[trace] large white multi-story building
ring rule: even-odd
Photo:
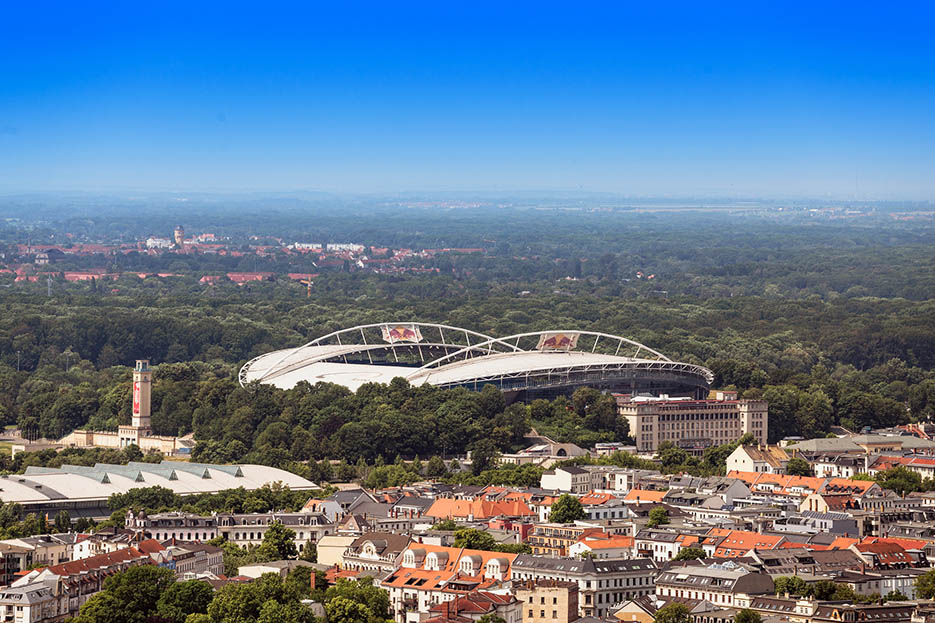
[[[582,559],[554,558],[521,554],[514,559],[511,569],[511,577],[514,582],[557,580],[577,583],[579,590],[578,607],[580,616],[605,617],[615,604],[644,595],[651,595],[655,589],[653,582],[658,571],[655,561],[644,558],[625,560],[598,560],[588,557]]]
[[[618,413],[628,420],[631,435],[635,438],[638,451],[645,453],[655,452],[660,444],[667,441],[685,449],[699,453],[708,446],[724,444],[735,440],[747,433],[752,433],[758,442],[765,443],[768,435],[767,402],[760,400],[737,399],[735,392],[717,392],[715,399],[696,400],[688,398],[650,397],[621,395],[617,397]]]

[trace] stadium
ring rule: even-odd
[[[554,397],[584,386],[617,392],[706,397],[713,378],[712,372],[703,366],[674,361],[656,350],[624,337],[595,332],[554,330],[524,333],[498,338],[461,328],[431,323],[403,322],[362,325],[330,333],[298,347],[266,353],[246,363],[239,372],[240,385],[256,382],[289,389],[303,381],[310,383],[327,382],[342,385],[353,391],[367,383],[387,383],[399,376],[414,385],[428,384],[444,388],[463,387],[477,391],[490,383],[504,392],[510,402]]]

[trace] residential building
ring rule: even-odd
[[[317,544],[317,557],[318,563],[327,567],[342,567],[344,563],[344,554],[347,548],[360,537],[340,535],[329,535],[321,537]]]
[[[726,458],[726,471],[766,472],[764,473],[784,474],[790,457],[784,449],[778,446],[773,446],[759,444],[755,445],[740,445]]]
[[[461,548],[428,545],[424,543],[410,545],[404,552],[399,566],[381,582],[381,587],[388,591],[394,618],[398,623],[406,623],[419,620],[423,614],[428,613],[431,606],[456,599],[476,591],[489,591],[500,586],[511,578],[511,564],[518,555]]]
[[[651,559],[659,563],[666,562],[672,560],[684,546],[684,540],[678,531],[659,529],[645,528],[638,531],[634,540],[635,555],[639,557]]]
[[[57,601],[57,606],[44,603],[45,595],[44,590],[33,594],[44,601],[40,610],[55,611],[58,617],[74,616],[86,601],[101,590],[106,578],[132,567],[166,560],[164,548],[154,540],[140,542],[137,547],[130,547],[80,560],[72,561],[30,571],[14,582],[10,588],[25,588],[36,585],[50,586]]]
[[[40,621],[48,621],[59,620],[68,612],[59,610],[62,601],[55,595],[56,584],[55,580],[46,580],[18,587],[8,587],[0,590],[0,621],[15,623],[30,623]]]
[[[517,581],[559,580],[578,583],[579,592],[579,614],[584,617],[602,617],[607,616],[614,605],[637,596],[653,593],[657,567],[653,561],[648,559],[608,560],[553,558],[530,555],[518,555],[512,564],[512,580]]]
[[[810,550],[805,546],[800,547],[784,547],[776,549],[753,549],[746,554],[756,569],[773,576],[790,576],[803,574],[820,575],[835,575],[849,569],[860,569],[864,561],[853,552],[847,549],[833,550]]]
[[[428,618],[419,619],[420,623],[469,623],[478,621],[485,616],[498,617],[502,619],[507,623],[522,623],[521,603],[512,594],[500,592],[476,591],[447,601],[429,606]]]
[[[208,575],[219,576],[224,574],[224,553],[222,548],[202,543],[187,543],[172,545],[167,547],[173,561],[176,574],[180,579],[191,579]]]
[[[739,596],[745,596],[761,594],[769,594],[773,592],[773,581],[768,574],[749,571],[731,561],[725,561],[720,563],[706,564],[688,564],[681,566],[673,566],[661,572],[656,579],[656,597],[685,598],[708,601],[715,605],[730,607],[735,605]]]
[[[315,513],[270,513],[235,514],[227,513],[216,515],[218,535],[235,544],[244,546],[261,544],[266,532],[270,526],[279,523],[295,532],[295,544],[300,553],[310,544],[314,545],[321,537],[335,533],[335,525],[327,521],[326,516]]]
[[[550,523],[539,523],[533,529],[528,541],[534,555],[561,557],[568,555],[568,548],[579,540],[586,533],[602,532],[600,529],[590,528],[583,525],[574,525]]]
[[[580,557],[588,555],[596,559],[628,559],[634,557],[634,537],[626,535],[609,535],[604,534],[585,536],[568,548],[568,555],[574,557]]]
[[[591,483],[591,474],[589,471],[576,466],[565,466],[543,473],[540,480],[540,486],[542,489],[558,491],[570,493],[578,495],[583,495],[592,490]]]
[[[344,512],[339,504],[334,500],[326,499],[310,498],[302,508],[300,512],[319,513],[325,516],[328,522],[333,523],[337,521]]]
[[[185,513],[176,511],[149,515],[143,510],[137,516],[130,509],[126,516],[125,523],[127,527],[142,530],[144,535],[148,538],[153,538],[160,541],[172,540],[187,541],[206,541],[216,538],[218,534],[217,516],[202,516],[191,513]]]
[[[513,588],[514,593],[522,608],[522,623],[570,623],[579,618],[579,591],[577,582],[556,580],[544,580],[522,582],[516,583]]]
[[[836,575],[834,581],[848,586],[861,596],[884,595],[897,590],[911,600],[916,598],[916,579],[927,571],[926,569],[892,569],[871,571],[859,569],[855,570],[847,570]]]
[[[77,534],[57,534],[55,535],[41,535],[0,541],[0,585],[7,585],[12,582],[17,572],[33,566],[55,565],[72,559]]]
[[[407,534],[399,534],[379,532],[369,532],[351,541],[343,555],[342,569],[367,572],[374,574],[386,574],[398,567],[403,553],[409,546],[412,540]]]

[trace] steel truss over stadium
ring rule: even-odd
[[[288,389],[303,381],[336,383],[354,390],[366,383],[387,383],[399,376],[414,385],[428,384],[444,388],[461,387],[478,390],[487,384],[495,385],[515,400],[564,394],[582,386],[626,392],[668,393],[674,395],[705,396],[713,378],[712,371],[698,365],[673,361],[656,350],[624,337],[588,331],[545,331],[525,333],[499,338],[452,326],[413,322],[362,325],[333,332],[299,347],[271,352],[251,360],[239,372],[241,386],[254,381]]]

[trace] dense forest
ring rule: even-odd
[[[330,458],[355,463],[459,454],[486,443],[485,451],[510,451],[522,446],[529,427],[559,439],[585,444],[628,437],[608,398],[591,391],[550,402],[506,406],[498,393],[411,387],[402,382],[350,391],[335,386],[303,384],[290,391],[236,384],[236,370],[248,359],[274,349],[298,345],[330,331],[369,322],[411,320],[446,323],[496,335],[553,328],[593,330],[628,336],[677,359],[706,365],[716,373],[715,385],[770,400],[770,438],[824,435],[834,423],[854,429],[899,424],[935,416],[935,228],[930,220],[908,223],[874,211],[854,223],[764,211],[755,213],[512,210],[509,228],[494,209],[407,213],[386,230],[355,218],[324,214],[321,229],[283,228],[298,239],[339,239],[374,244],[483,245],[485,253],[437,255],[437,273],[390,275],[338,270],[317,277],[311,297],[289,280],[205,287],[197,279],[221,260],[205,256],[140,256],[139,262],[176,263],[180,278],[65,284],[19,283],[0,289],[0,423],[19,426],[27,437],[59,437],[80,426],[108,430],[129,419],[129,366],[139,357],[155,362],[153,424],[159,434],[195,434],[201,460],[262,462],[277,465]],[[70,228],[95,241],[129,224],[127,220],[88,216],[77,221],[32,223],[8,221],[0,227],[0,243],[10,248],[26,236],[42,237]],[[298,268],[294,257],[239,258],[280,273]],[[286,217],[281,214],[255,224],[265,236]],[[242,236],[248,223],[234,218],[229,233]],[[657,275],[653,281],[636,278],[636,271]],[[375,213],[399,215],[385,206]]]

